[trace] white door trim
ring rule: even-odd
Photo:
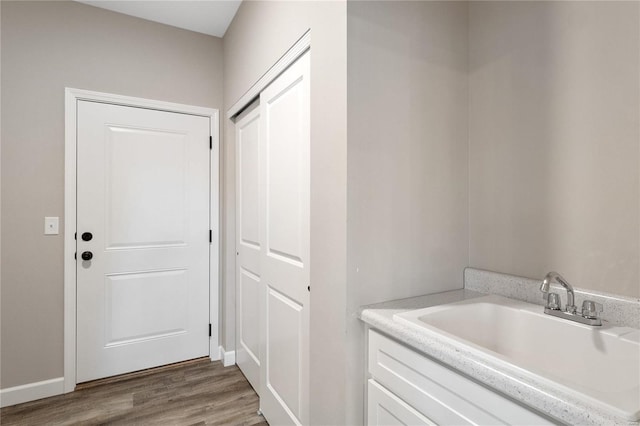
[[[210,359],[220,360],[219,335],[219,264],[220,242],[219,207],[219,151],[220,147],[219,126],[219,110],[180,104],[70,88],[65,88],[65,196],[64,219],[64,393],[73,391],[76,385],[76,262],[74,257],[76,244],[74,236],[76,229],[76,177],[77,101],[84,100],[202,116],[210,118],[210,132],[213,144],[210,154],[210,226],[213,232],[210,254],[210,322],[213,326],[210,341]]]
[[[257,98],[264,89],[277,77],[291,65],[311,47],[311,31],[309,28],[301,37],[244,95],[235,103],[228,110],[226,114],[227,119],[231,119]]]

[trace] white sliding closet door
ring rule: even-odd
[[[268,422],[275,425],[292,424],[309,424],[309,326],[310,192],[310,54],[306,52],[260,94],[260,207],[259,224],[261,245],[260,279],[266,293],[261,314],[261,408]]]
[[[256,103],[236,119],[236,129],[235,133],[236,147],[236,247],[237,254],[236,263],[236,363],[256,391],[260,393],[260,302],[264,297],[261,281],[260,267],[262,246],[261,242],[259,217],[260,209],[260,111]]]

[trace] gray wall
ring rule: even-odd
[[[640,222],[639,148],[640,140],[640,44],[639,40],[640,2],[470,2],[470,104],[470,266],[540,279],[548,270],[558,270],[575,286],[636,297],[640,296],[639,258]]]
[[[2,84],[1,110],[2,114],[2,232],[1,379],[2,388],[63,376],[63,237],[43,235],[43,216],[60,216],[63,226],[64,172],[64,91],[65,86],[222,109],[222,43],[220,39],[134,18],[73,2],[2,2],[1,44]]]
[[[468,263],[468,221],[467,6],[466,2],[365,2],[353,1],[348,3],[348,332],[349,357],[348,402],[349,409],[347,424],[363,424],[364,332],[355,315],[360,305],[460,288],[464,285],[462,271]]]
[[[224,38],[225,94],[225,110],[229,107],[310,28],[311,32],[311,192],[311,336],[311,408],[310,417],[313,424],[345,424],[345,348],[346,276],[346,141],[347,135],[346,114],[346,3],[342,1],[280,2],[243,2]],[[226,349],[234,347],[235,268],[234,177],[234,128],[232,122],[225,119],[224,174],[224,223],[225,259],[223,259],[225,326],[223,341]]]

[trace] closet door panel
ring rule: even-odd
[[[249,107],[236,121],[235,137],[236,143],[236,309],[236,363],[259,395],[260,391],[260,339],[261,335],[260,318],[261,300],[265,299],[261,275],[261,251],[263,247],[260,229],[260,151],[261,147],[260,136],[260,110],[256,104]]]
[[[261,277],[266,293],[262,317],[263,335],[261,379],[261,409],[270,424],[308,424],[309,350],[309,303],[310,177],[309,68],[310,56],[308,52],[302,56],[260,94],[261,142],[261,201],[260,227],[264,244],[261,254]]]

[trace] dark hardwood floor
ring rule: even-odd
[[[258,397],[237,367],[223,367],[221,362],[212,362],[206,359],[132,375],[79,386],[77,390],[71,393],[0,409],[0,424],[4,426],[13,425],[97,425],[101,424],[122,425],[267,425],[263,417],[257,415]]]

